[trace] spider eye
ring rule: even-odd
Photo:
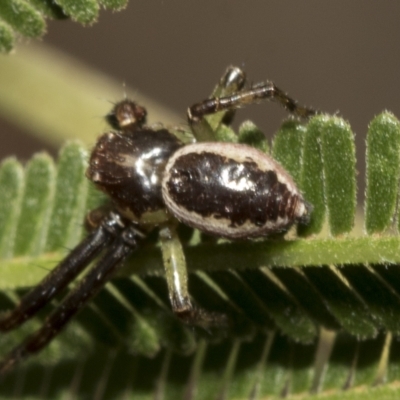
[[[106,119],[109,124],[115,129],[122,130],[134,125],[140,126],[145,123],[147,113],[145,108],[141,107],[136,103],[128,99],[125,99],[120,102],[116,103],[110,113],[106,115]]]

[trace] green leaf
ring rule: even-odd
[[[73,19],[83,24],[89,24],[94,22],[97,20],[99,12],[99,6],[96,0],[80,0],[79,2],[75,0],[57,0],[57,4],[62,8],[66,15],[70,16]]]
[[[270,152],[268,143],[266,139],[265,135],[253,122],[249,121],[244,121],[239,128],[238,139],[238,143],[246,144],[254,147],[268,154]]]
[[[286,121],[277,133],[274,138],[272,155],[276,160],[280,162],[291,175],[296,183],[301,187],[301,174],[303,158],[303,148],[304,138],[306,131],[305,125],[295,121]]]
[[[14,245],[16,229],[15,221],[18,220],[20,212],[20,204],[22,196],[24,181],[22,167],[14,158],[10,158],[2,163],[0,171],[0,185],[2,189],[0,192],[0,203],[2,206],[0,209],[0,224],[1,228],[0,239],[0,250],[1,258],[12,258]]]
[[[85,176],[87,153],[79,144],[71,144],[64,148],[60,155],[57,170],[56,186],[52,211],[50,219],[49,232],[46,245],[46,250],[51,252],[64,247],[68,248],[76,244],[81,236],[82,228],[82,223],[86,210],[86,202],[88,186],[88,182]]]
[[[59,19],[67,18],[67,17],[60,6],[55,2],[52,0],[28,0],[37,10],[45,16],[50,18]]]
[[[11,51],[13,47],[15,42],[15,38],[12,30],[10,26],[3,21],[0,20],[0,53],[7,53]]]
[[[0,17],[18,32],[27,37],[38,37],[44,34],[45,30],[45,23],[39,12],[27,2],[23,0],[2,0],[0,3]]]
[[[304,267],[303,271],[305,275],[321,296],[319,301],[322,301],[335,319],[345,331],[362,338],[372,337],[376,335],[377,329],[370,313],[370,311],[351,286],[346,285],[340,271],[334,267]]]
[[[356,207],[356,181],[354,136],[348,123],[337,117],[318,116],[314,118],[315,123],[319,125],[322,132],[321,137],[321,149],[323,164],[326,203],[328,214],[330,230],[331,234],[335,236],[350,232],[353,227]]]
[[[55,182],[55,170],[53,160],[46,154],[37,154],[26,166],[25,175],[26,173],[26,182],[21,207],[19,222],[17,226],[16,237],[14,252],[15,256],[37,255],[43,253],[45,238],[47,233],[45,228],[48,224],[50,214],[48,205],[52,200]]]
[[[100,4],[105,7],[108,8],[114,9],[115,10],[119,10],[124,8],[127,6],[128,0],[100,0]]]
[[[311,224],[301,228],[302,238],[297,238],[293,229],[285,238],[247,243],[227,243],[205,242],[184,248],[191,274],[189,279],[190,291],[197,303],[206,308],[227,314],[231,322],[228,327],[215,327],[210,332],[182,325],[171,312],[159,248],[150,241],[146,247],[134,253],[121,272],[38,357],[33,357],[4,379],[0,388],[1,397],[59,398],[64,397],[89,398],[153,398],[162,395],[166,398],[235,398],[296,397],[309,398],[313,392],[322,394],[324,398],[397,398],[400,355],[398,342],[400,309],[399,237],[397,231],[385,229],[378,235],[357,235],[352,228],[354,216],[355,180],[353,136],[347,123],[337,117],[317,116],[306,125],[290,120],[283,125],[273,143],[273,154],[290,171],[314,208]],[[0,265],[0,310],[11,309],[29,287],[36,284],[81,238],[85,211],[101,205],[105,198],[88,185],[85,178],[86,148],[73,142],[63,150],[56,165],[47,155],[37,155],[24,168],[14,159],[5,162],[0,169],[0,248],[4,257]],[[25,326],[0,337],[0,354],[4,354],[42,324],[47,314],[62,301],[62,294]],[[246,123],[237,140],[266,148],[262,133],[254,124]],[[379,132],[393,149],[398,139],[396,120],[391,116],[380,123]],[[377,146],[369,161],[387,159],[386,151]],[[390,202],[398,191],[398,180],[391,177]],[[324,222],[335,237],[318,236]],[[392,204],[386,213],[385,222],[396,217]],[[220,127],[229,141],[232,132],[222,123]],[[29,115],[29,110],[19,100],[15,102]],[[397,172],[395,156],[388,165]],[[372,184],[367,202],[376,194]],[[18,68],[9,64],[9,69],[17,74]],[[48,125],[59,126],[60,118]],[[82,115],[88,109],[81,103]],[[10,89],[6,101],[14,95]],[[92,135],[95,129],[84,129]]]
[[[0,0],[0,53],[8,53],[13,49],[14,43],[14,36],[17,34],[31,38],[37,38],[42,36],[46,30],[46,19],[50,18],[63,19],[69,17],[78,22],[85,25],[95,23],[98,18],[100,6],[116,11],[125,8],[128,0],[24,0]]]
[[[303,158],[301,174],[301,182],[300,186],[305,197],[313,206],[310,223],[306,225],[299,226],[299,235],[304,236],[320,233],[325,219],[326,212],[324,183],[323,176],[323,166],[320,143],[322,133],[318,119],[313,118],[309,123],[304,138]]]
[[[372,385],[384,377],[396,380],[396,346],[391,347],[390,333],[374,337],[383,329],[398,334],[400,315],[400,275],[396,264],[380,265],[381,259],[400,264],[398,235],[376,237],[370,236],[245,243],[202,244],[185,248],[189,270],[198,272],[190,275],[190,291],[201,306],[229,314],[233,322],[228,331],[216,329],[211,337],[207,332],[189,330],[172,316],[164,279],[155,275],[162,273],[161,255],[158,248],[141,249],[133,257],[122,273],[127,277],[114,280],[42,354],[28,362],[6,380],[0,391],[4,396],[15,391],[13,376],[24,373],[28,382],[47,371],[52,377],[47,389],[55,397],[68,390],[68,383],[62,378],[70,365],[80,365],[80,373],[96,373],[107,378],[106,392],[113,398],[119,398],[135,382],[133,390],[149,394],[156,390],[151,382],[161,382],[168,397],[174,398],[197,388],[199,398],[208,398],[216,394],[245,398],[254,393],[279,396],[283,393],[298,394],[342,388],[347,382],[348,388]],[[84,211],[100,204],[103,198],[94,192],[84,177],[86,152],[73,142],[61,152],[56,171],[48,156],[36,155],[23,170],[15,160],[6,161],[0,171],[0,193],[7,193],[18,200],[4,199],[3,203],[13,206],[2,213],[8,245],[5,255],[21,255],[2,262],[0,288],[6,290],[0,297],[0,308],[7,309],[22,293],[8,290],[34,285],[63,254],[58,251],[79,241]],[[301,180],[300,168],[307,164],[307,138],[313,135],[318,124],[318,136],[333,153],[330,157],[343,157],[343,146],[337,144],[333,136],[345,142],[352,136],[347,126],[337,120],[324,118],[305,127],[292,121],[285,124],[274,142],[274,154]],[[41,323],[43,313],[15,334],[8,334],[0,347],[2,354]],[[318,344],[324,329],[330,329],[326,336],[333,353],[326,355]],[[80,396],[90,396],[100,390],[99,386],[82,384],[79,389]],[[23,388],[23,394],[34,396],[38,387],[31,384]],[[348,185],[349,198],[354,199],[354,186]],[[348,374],[352,367],[357,378],[349,381]],[[126,373],[126,365],[132,365],[134,375]],[[324,175],[322,190],[328,191]],[[316,367],[314,359],[321,359],[322,364]],[[326,368],[326,375],[319,374],[320,368]],[[364,345],[360,338],[371,338]],[[282,136],[285,131],[293,142]],[[308,152],[315,161],[316,154]],[[371,268],[366,263],[377,263]],[[350,391],[354,399],[357,392]]]
[[[382,232],[390,227],[393,220],[397,202],[398,189],[398,185],[400,174],[400,123],[391,113],[385,112],[374,118],[369,127],[367,138],[367,164],[366,179],[365,224],[366,229],[369,234]]]

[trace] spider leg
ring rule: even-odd
[[[206,329],[212,326],[218,326],[227,325],[227,319],[225,315],[218,313],[207,311],[194,305],[191,300],[188,289],[188,276],[185,258],[181,243],[175,228],[172,224],[163,227],[160,231],[161,248],[171,306],[174,313],[179,318],[185,323],[191,325],[199,326]]]
[[[231,95],[241,90],[244,86],[246,82],[246,76],[244,72],[240,68],[233,66],[229,66],[224,73],[216,87],[214,89],[211,98],[224,97]]]
[[[132,225],[123,231],[119,237],[115,239],[110,248],[93,267],[89,271],[77,286],[68,294],[64,300],[45,321],[44,325],[40,329],[30,336],[20,345],[14,348],[0,363],[0,376],[11,370],[17,362],[39,351],[49,343],[65,326],[76,313],[90,300],[97,294],[117,270],[122,266],[123,262],[137,247],[137,238],[142,237],[142,233],[137,231]]]
[[[122,228],[121,223],[115,214],[110,212],[110,215],[78,245],[72,250],[66,258],[62,261],[34,288],[23,297],[16,308],[0,316],[0,331],[5,332],[14,329],[33,316],[68,285],[100,252],[115,236]]]
[[[218,141],[215,134],[222,122],[228,125],[232,122],[235,112],[235,108],[231,108],[214,113],[206,119],[202,118],[202,120],[195,124],[190,124],[197,141]],[[229,66],[212,92],[210,99],[220,98],[230,96],[239,91],[242,90],[246,82],[246,77],[244,72],[240,68],[233,66]],[[190,114],[190,108],[187,113]]]
[[[170,301],[173,311],[178,315],[187,313],[192,307],[188,290],[188,279],[185,258],[183,251],[182,246],[174,226],[169,225],[162,228],[160,231],[161,248],[162,252],[164,266]]]
[[[196,136],[200,135],[200,141],[207,141],[202,138],[207,136],[206,130],[208,124],[204,117],[223,111],[228,111],[235,110],[246,105],[256,103],[265,99],[277,102],[283,106],[288,111],[298,117],[303,118],[308,118],[316,114],[316,111],[310,108],[299,105],[297,102],[276,86],[273,82],[268,81],[253,85],[250,89],[241,90],[226,96],[218,96],[205,100],[190,107],[187,113],[189,123]],[[212,135],[209,132],[208,136]]]

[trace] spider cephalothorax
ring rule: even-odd
[[[0,374],[8,371],[18,361],[38,351],[48,344],[80,309],[87,302],[95,296],[151,231],[158,228],[172,311],[186,323],[205,327],[223,322],[223,316],[193,306],[187,287],[187,274],[184,253],[176,232],[178,221],[212,235],[232,239],[248,239],[285,231],[296,222],[307,222],[312,208],[305,200],[288,173],[268,155],[247,145],[217,142],[215,133],[205,116],[219,112],[226,112],[222,120],[225,124],[232,118],[234,110],[243,105],[266,99],[276,100],[298,117],[308,117],[315,113],[312,109],[301,107],[271,82],[260,83],[244,90],[245,76],[239,68],[229,67],[215,91],[216,96],[190,107],[188,111],[188,119],[193,137],[189,145],[168,129],[146,126],[146,109],[127,99],[116,104],[106,118],[114,130],[101,135],[92,151],[86,176],[110,197],[110,203],[89,213],[87,218],[88,234],[47,277],[28,293],[14,309],[0,316],[0,332],[12,330],[31,317],[58,294],[94,260],[100,258],[48,318],[41,329],[29,336],[22,344],[11,351],[0,364]]]

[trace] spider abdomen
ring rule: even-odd
[[[305,201],[290,175],[271,157],[249,146],[231,143],[196,143],[182,148],[173,154],[166,166],[162,186],[164,202],[173,215],[186,224],[211,234],[233,239],[263,236],[285,230],[295,222],[307,220],[310,212],[310,206]]]

